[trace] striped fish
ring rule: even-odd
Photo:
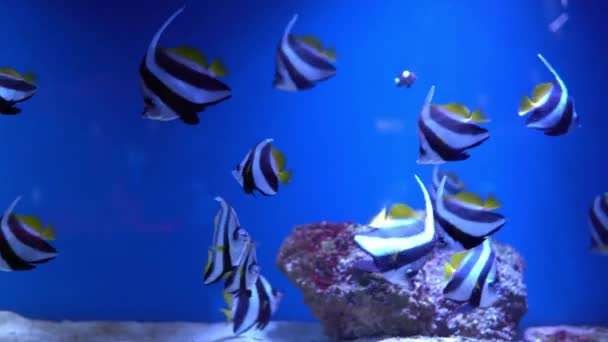
[[[492,235],[505,225],[506,221],[503,215],[493,212],[501,206],[497,199],[493,195],[489,195],[485,202],[476,194],[469,192],[461,192],[455,195],[447,196],[440,190],[437,194],[437,199],[435,205],[435,221],[438,228],[438,232],[444,242],[451,248],[461,250],[474,248],[483,242],[486,237]]]
[[[259,267],[256,254],[255,243],[250,241],[246,245],[243,256],[239,259],[239,264],[235,270],[228,276],[224,285],[224,290],[233,294],[245,290],[250,290],[255,284],[259,275]]]
[[[208,253],[208,261],[204,273],[204,284],[208,285],[213,284],[227,276],[238,265],[245,248],[246,243],[250,240],[249,234],[241,227],[236,213],[232,206],[222,197],[216,197],[215,200],[221,205],[214,219],[214,229],[213,244]]]
[[[460,192],[464,191],[465,187],[464,183],[455,173],[447,171],[441,171],[438,165],[435,165],[433,169],[430,190],[430,195],[433,202],[436,200],[436,195],[441,181],[444,176],[446,177],[446,182],[444,190],[444,195],[454,195]]]
[[[452,255],[450,263],[446,263],[445,267],[446,279],[450,279],[449,280],[443,291],[444,297],[453,301],[464,304],[460,311],[465,310],[467,311],[479,307],[483,308],[488,307],[496,303],[499,297],[499,291],[497,277],[495,252],[492,247],[489,239],[485,239],[482,244],[468,251]]]
[[[336,73],[336,67],[332,64],[336,59],[336,55],[333,48],[323,49],[322,44],[318,38],[311,36],[296,36],[291,33],[292,28],[297,20],[298,16],[296,13],[288,24],[285,30],[282,38],[277,48],[275,67],[275,74],[273,84],[273,88],[291,92],[296,91],[313,88],[317,82],[323,81],[333,77]]]
[[[253,328],[258,330],[262,330],[268,325],[271,317],[277,310],[283,295],[282,293],[273,288],[266,278],[260,275],[251,290],[244,290],[232,295],[224,291],[224,296],[230,309],[222,309],[228,320],[233,322],[233,334],[240,335]]]
[[[57,252],[55,248],[50,245],[48,241],[54,239],[54,229],[48,225],[44,230],[37,218],[29,216],[19,216],[13,213],[15,207],[20,200],[18,196],[7,209],[4,213],[0,220],[0,270],[9,272],[12,271],[22,271],[34,269],[39,264],[45,263],[53,259],[57,256]]]
[[[139,69],[141,88],[144,100],[144,110],[142,116],[148,119],[164,121],[170,121],[178,118],[187,124],[194,125],[200,123],[198,113],[203,111],[208,106],[216,104],[231,97],[231,89],[216,78],[225,74],[225,70],[222,64],[217,60],[208,65],[204,55],[192,47],[181,47],[169,49],[156,47],[162,34],[169,25],[185,8],[181,7],[171,16],[155,34],[141,63]]]
[[[591,249],[594,252],[608,255],[608,193],[596,196],[589,213],[590,219]]]
[[[406,204],[398,203],[393,205],[388,212],[383,208],[368,224],[368,226],[374,229],[381,229],[384,231],[390,231],[394,228],[399,228],[398,231],[404,227],[410,227],[415,226],[422,222],[423,214],[419,213]]]
[[[23,75],[12,69],[8,68],[2,68],[0,71],[0,114],[11,115],[19,114],[22,110],[14,106],[15,104],[26,101],[35,95],[37,88],[34,75],[30,73]]]
[[[435,89],[433,85],[428,93],[418,120],[419,155],[417,164],[441,164],[453,161],[467,160],[471,156],[465,151],[480,145],[490,137],[488,130],[480,127],[476,124],[488,121],[482,113],[477,110],[471,113],[468,108],[460,104],[454,103],[443,105],[431,104]]]
[[[524,95],[519,107],[519,116],[530,115],[526,120],[526,127],[541,131],[548,136],[558,136],[563,135],[571,131],[576,127],[580,126],[579,117],[575,110],[573,98],[570,96],[567,88],[562,80],[555,70],[541,54],[537,54],[538,57],[554,76],[555,80],[537,85],[533,91],[532,99]]]
[[[355,235],[354,239],[357,246],[370,255],[372,260],[361,260],[354,265],[361,270],[375,274],[392,283],[402,286],[411,286],[411,280],[426,261],[428,256],[435,247],[435,235],[433,209],[429,195],[424,185],[416,174],[415,177],[423,193],[425,201],[425,217],[421,227],[415,222],[401,227],[381,228],[366,233]]]
[[[251,194],[256,190],[265,196],[271,196],[276,194],[279,187],[279,183],[288,184],[291,180],[292,170],[286,170],[286,159],[283,153],[272,146],[273,139],[265,139],[254,146],[232,172],[234,177],[247,194]]]

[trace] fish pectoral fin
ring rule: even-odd
[[[497,197],[493,194],[488,194],[488,196],[484,204],[484,208],[491,210],[493,210],[497,209],[501,207],[501,204]]]
[[[455,270],[450,263],[446,262],[444,265],[445,280],[448,280],[452,275]]]
[[[452,267],[452,268],[457,269],[460,265],[464,257],[468,254],[468,251],[469,250],[458,253],[452,254],[450,258],[450,263]]]
[[[337,59],[337,55],[336,50],[332,47],[330,47],[324,51],[324,55],[331,61],[335,62]]]
[[[178,47],[165,49],[174,53],[179,56],[194,62],[206,69],[208,68],[208,63],[207,59],[204,54],[197,49],[193,47],[189,46],[182,46]]]
[[[551,82],[546,82],[548,83],[543,83],[536,86],[533,91],[532,94],[532,101],[536,104],[537,104],[551,91],[553,87],[553,83]]]
[[[228,72],[227,69],[223,63],[218,59],[214,59],[208,69],[210,71],[216,76],[219,77],[223,77],[227,76]]]
[[[527,114],[532,111],[535,107],[535,105],[529,97],[525,96],[523,96],[521,101],[519,105],[519,111],[518,109],[519,116],[523,116]]]
[[[54,226],[50,225],[47,225],[44,230],[41,234],[46,240],[55,240],[55,231]]]
[[[286,158],[284,154],[279,150],[273,147],[272,148],[272,156],[276,164],[277,168],[279,171],[283,171],[285,169],[286,165]]]
[[[284,171],[280,171],[279,174],[279,178],[282,184],[288,184],[291,182],[292,178],[292,170],[286,170]]]

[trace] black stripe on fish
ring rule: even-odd
[[[376,268],[373,272],[381,272],[383,273],[388,271],[397,269],[405,265],[411,264],[421,259],[430,253],[435,245],[433,240],[428,242],[400,252],[395,255],[372,256]]]
[[[202,91],[230,91],[230,88],[225,84],[214,77],[198,70],[196,70],[185,64],[180,62],[179,57],[176,55],[161,48],[157,48],[155,55],[155,60],[158,66],[165,71],[171,76],[198,88]]]
[[[266,181],[273,191],[276,192],[278,191],[278,185],[279,181],[278,176],[272,169],[272,158],[273,160],[272,151],[272,146],[270,143],[266,143],[260,152],[259,158],[260,164],[259,166]],[[263,193],[265,191],[259,190]]]
[[[10,215],[8,221],[8,225],[11,232],[18,240],[26,246],[31,248],[37,251],[45,253],[57,253],[56,249],[54,248],[45,240],[27,231],[23,225],[14,215]]]
[[[38,87],[34,84],[25,80],[13,77],[2,75],[0,73],[0,87],[1,87],[18,91],[27,92],[35,91]]]
[[[468,251],[469,255],[465,256],[462,261],[457,270],[455,270],[452,277],[445,287],[443,291],[444,294],[450,293],[455,291],[462,286],[466,280],[468,276],[473,270],[475,266],[480,260],[482,253],[483,249],[483,245],[480,245]]]
[[[280,68],[282,65],[288,76],[298,90],[310,89],[310,88],[314,87],[314,83],[309,80],[297,70],[293,64],[288,58],[284,52],[281,43],[280,44],[277,52],[280,63],[276,64],[276,68]],[[279,84],[275,79],[275,86]]]
[[[320,52],[316,53],[310,50],[314,49],[313,48],[300,41],[295,35],[289,33],[287,41],[289,46],[293,51],[303,62],[307,64],[311,67],[320,70],[331,72],[336,71],[336,68],[332,64],[328,62],[327,57],[319,56]],[[331,76],[324,78],[326,79],[334,75],[329,74]],[[316,79],[313,81],[320,81],[325,79],[318,80]]]
[[[470,249],[475,247],[481,244],[486,236],[480,236],[478,237],[467,234],[460,230],[442,217],[438,215],[435,209],[435,220],[438,227],[455,241],[456,241],[462,245],[464,249]]]
[[[544,134],[548,136],[560,136],[565,134],[569,132],[569,131],[572,126],[572,122],[574,119],[574,107],[573,100],[569,98],[567,102],[560,118],[557,124],[544,130]]]
[[[453,115],[446,110],[435,105],[430,105],[429,112],[430,120],[434,121],[438,125],[450,131],[460,135],[470,135],[468,136],[483,135],[489,132],[488,130],[477,125],[473,123],[468,122],[466,123],[458,120],[451,115]]]
[[[229,228],[230,222],[230,217],[232,213],[230,204],[224,200],[224,202],[220,204],[220,221],[223,217],[223,222],[220,222],[220,229],[223,236],[222,257],[222,273],[215,279],[209,282],[208,285],[216,283],[226,275],[234,270],[233,263],[231,259],[230,238]],[[216,254],[212,252],[212,259],[211,264],[204,276],[204,280],[207,281],[217,266],[217,263],[215,259]],[[219,246],[213,246],[213,248],[217,248]],[[226,207],[223,207],[225,203]]]
[[[605,227],[600,220],[595,211],[595,204],[590,210],[589,214],[591,223],[594,230],[604,246],[608,246],[608,227]],[[608,217],[608,208],[605,208],[605,201],[601,200],[602,204],[601,204],[599,209]]]
[[[208,103],[200,104],[191,102],[176,93],[163,83],[146,67],[145,56],[140,65],[140,76],[146,87],[153,93],[175,113],[181,117],[183,116],[187,118],[199,112],[201,112],[209,105],[215,104],[213,103]]]
[[[238,170],[243,178],[243,187],[245,192],[249,194],[256,190],[265,196],[272,196],[278,191],[279,181],[278,175],[272,168],[273,157],[272,152],[272,144],[266,140],[258,143],[248,152],[246,163],[242,170]],[[255,175],[257,172],[262,176],[272,192],[272,193],[265,191],[262,185],[257,183]],[[258,163],[255,163],[256,154],[258,157]]]
[[[475,307],[479,307],[481,303],[482,295],[484,290],[486,290],[486,283],[491,270],[494,265],[495,259],[495,254],[493,250],[494,249],[490,249],[490,254],[487,261],[484,265],[477,279],[476,285],[473,289],[469,303]]]
[[[257,321],[257,328],[261,330],[265,328],[268,324],[272,315],[270,297],[265,288],[262,281],[262,277],[260,275],[256,283],[257,292],[259,296],[259,309]]]
[[[240,289],[236,295],[238,299],[237,307],[233,319],[233,332],[236,333],[241,327],[247,314],[250,309],[250,300],[252,295],[252,291],[244,289]],[[250,328],[248,326],[246,330]]]
[[[422,117],[418,121],[418,126],[421,133],[431,149],[444,161],[460,161],[468,159],[471,156],[463,149],[457,149],[453,148],[447,144],[440,138],[423,122]],[[419,146],[419,151],[421,159],[428,154],[421,142]],[[481,141],[477,144],[479,145],[484,141]]]
[[[556,109],[559,105],[563,91],[558,82],[555,80],[551,82],[552,86],[549,96],[545,102],[537,108],[533,109],[525,121],[526,125],[533,124],[543,120]],[[540,130],[545,129],[545,127],[539,128]]]
[[[9,244],[4,233],[4,229],[0,229],[0,256],[2,259],[12,271],[21,271],[30,270],[35,268],[35,266],[28,262],[20,258]]]

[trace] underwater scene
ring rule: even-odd
[[[608,2],[601,0],[393,0],[371,1],[336,0],[184,1],[98,0],[4,1],[0,15],[4,43],[0,53],[0,134],[3,138],[0,208],[0,342],[164,342],[267,341],[306,342],[339,341],[569,341],[608,341],[608,116],[604,107],[608,90]]]

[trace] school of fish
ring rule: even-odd
[[[441,170],[438,165],[470,159],[470,151],[488,141],[491,132],[481,126],[490,120],[480,109],[471,110],[463,104],[455,102],[440,104],[434,103],[435,86],[431,86],[424,101],[416,125],[419,144],[418,164],[433,165],[429,191],[416,174],[415,178],[424,196],[425,210],[419,213],[401,202],[384,209],[368,224],[371,230],[354,237],[356,244],[372,258],[357,261],[356,266],[365,272],[402,286],[411,286],[412,280],[436,248],[449,248],[452,257],[445,267],[444,297],[461,305],[459,312],[490,306],[500,299],[500,283],[496,269],[497,260],[489,238],[506,224],[506,218],[495,211],[502,206],[494,194],[488,194],[485,200],[478,194],[466,190],[464,182],[454,173]],[[141,116],[146,119],[164,121],[179,120],[188,125],[199,125],[201,112],[232,97],[231,88],[221,79],[229,73],[220,59],[209,60],[199,49],[190,46],[160,47],[161,36],[170,25],[186,8],[182,6],[164,22],[152,37],[139,65],[139,77],[144,106]],[[228,307],[221,310],[232,324],[234,334],[239,335],[251,329],[264,329],[279,306],[283,293],[276,290],[260,272],[256,254],[256,243],[241,226],[235,210],[224,198],[217,196],[220,207],[213,221],[214,231],[202,282],[207,286],[224,281],[223,296]],[[320,39],[311,35],[297,35],[292,32],[299,17],[296,13],[284,28],[276,49],[273,89],[289,92],[308,90],[336,75],[336,52],[333,47],[324,47]],[[55,237],[54,226],[43,226],[38,217],[17,215],[13,211],[21,198],[17,198],[8,207],[0,219],[0,269],[4,271],[30,270],[57,257],[57,251],[49,244]],[[525,126],[551,136],[560,136],[571,132],[580,125],[573,98],[559,74],[542,55],[538,54],[540,60],[553,78],[534,87],[531,97],[523,96],[518,109],[518,116],[527,116]],[[292,171],[286,168],[286,156],[274,146],[273,138],[266,138],[254,144],[232,171],[232,175],[245,194],[268,196],[277,195],[280,186],[291,183]],[[0,114],[15,115],[23,111],[18,105],[32,98],[38,90],[34,73],[22,74],[11,68],[1,68],[0,73]],[[591,251],[608,255],[608,192],[594,198],[589,213]],[[416,73],[405,69],[394,80],[397,87],[410,87],[417,81]]]

